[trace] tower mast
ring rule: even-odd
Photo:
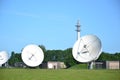
[[[76,26],[77,28],[76,32],[77,30],[77,41],[80,37],[80,25],[81,27],[80,22],[78,19],[77,24]]]

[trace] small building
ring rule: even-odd
[[[120,61],[98,61],[94,62],[94,68],[97,69],[120,69]]]
[[[120,69],[120,61],[106,61],[106,69]]]
[[[16,62],[15,64],[14,62],[14,67],[25,68],[27,66],[22,62]]]
[[[48,61],[47,63],[43,63],[42,66],[42,68],[53,69],[61,69],[66,68],[66,64],[65,66],[64,62],[54,61]]]
[[[106,61],[96,61],[98,62],[94,62],[95,69],[106,69]]]

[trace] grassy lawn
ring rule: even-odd
[[[120,70],[86,70],[82,69],[84,70],[74,69],[61,69],[57,70],[41,69],[0,69],[0,80],[120,80]]]

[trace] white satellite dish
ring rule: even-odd
[[[97,59],[98,59],[98,58],[100,55],[102,51],[101,48],[102,44],[101,46],[101,41],[100,40],[97,36],[93,35],[88,35],[84,36],[78,39],[75,43],[73,47],[72,54],[75,60],[77,60],[79,62],[83,62],[84,63],[93,61]]]
[[[5,51],[1,51],[0,54],[0,65],[1,65],[7,62],[9,57],[7,52]]]
[[[27,65],[31,67],[35,67],[40,65],[44,59],[44,54],[41,48],[36,45],[32,44],[31,45],[27,45],[23,50],[21,55],[23,62]]]

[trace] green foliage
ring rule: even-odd
[[[103,61],[110,60],[110,61],[113,60],[120,60],[120,53],[111,54],[103,52],[102,53],[98,59],[99,60]]]
[[[39,45],[39,46],[43,51],[45,54],[46,50],[46,49],[44,45]]]
[[[65,54],[64,58],[65,58],[64,62],[66,63],[67,67],[70,67],[78,63],[77,62],[76,59],[75,61],[72,55],[72,48],[69,48],[65,50],[64,53]]]
[[[78,64],[71,67],[68,69],[88,69],[88,64],[85,63],[85,64],[80,63],[82,64]]]
[[[11,55],[10,59],[8,61],[9,65],[14,66],[14,63],[18,62],[22,62],[21,55],[22,54],[18,53],[12,52]]]

